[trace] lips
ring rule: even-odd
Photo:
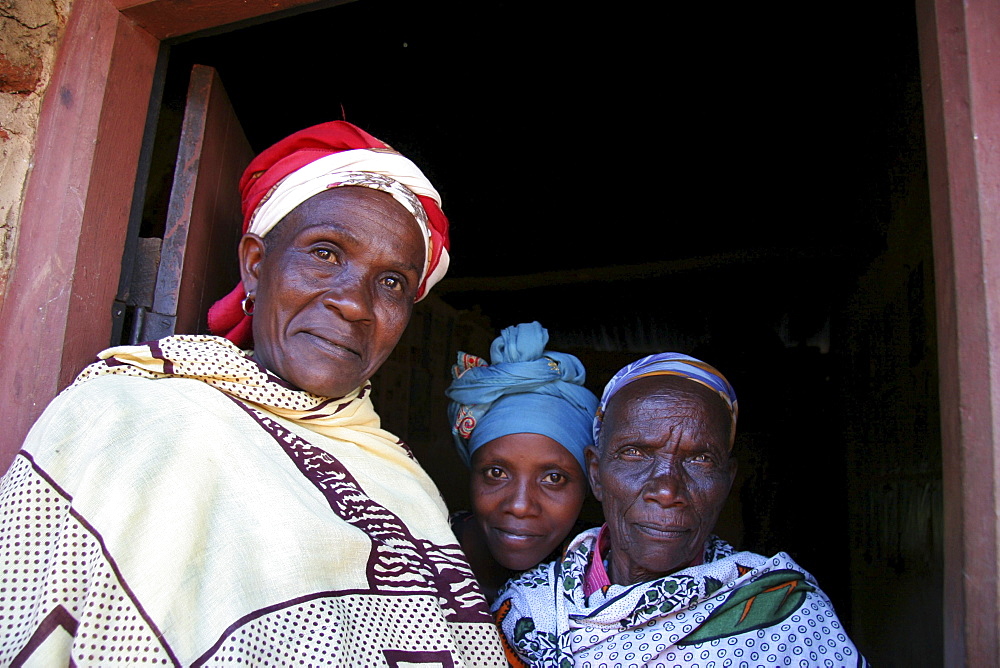
[[[540,538],[543,536],[537,533],[532,530],[524,528],[512,527],[500,528],[502,527],[493,527],[493,531],[495,532],[499,539],[505,542],[516,543],[526,543]]]
[[[309,330],[304,332],[320,347],[338,356],[352,356],[359,359],[363,357],[355,345],[333,335]]]
[[[523,571],[535,566],[551,553],[554,547],[551,536],[547,534],[539,534],[537,529],[506,526],[502,528],[493,526],[486,529],[486,540],[488,548],[498,563],[508,569],[515,571]]]
[[[634,525],[638,531],[655,540],[676,540],[686,537],[692,530],[688,527],[680,525],[665,525],[656,523],[640,522],[636,522]]]

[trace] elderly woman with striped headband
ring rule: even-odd
[[[607,383],[593,425],[595,445],[587,450],[589,481],[603,508],[606,525],[577,535],[560,561],[529,571],[506,588],[493,605],[513,665],[572,666],[732,665],[737,666],[867,666],[866,661],[846,635],[829,601],[813,577],[782,552],[770,558],[736,549],[711,533],[736,475],[736,463],[732,455],[738,409],[736,395],[723,375],[703,361],[674,352],[649,356],[623,368]]]
[[[222,336],[176,335],[149,344],[107,349],[44,411],[0,487],[0,538],[6,557],[0,665],[102,665],[146,661],[176,665],[204,665],[232,661],[249,665],[504,665],[503,652],[484,598],[448,525],[447,512],[436,487],[399,439],[381,429],[370,400],[369,379],[395,347],[416,302],[443,275],[448,263],[447,225],[437,192],[414,164],[353,124],[333,122],[302,130],[253,159],[241,181],[245,233],[238,249],[242,284],[211,310],[210,327]]]
[[[536,321],[505,328],[492,344],[490,362],[460,351],[453,373],[454,379],[446,393],[451,400],[449,416],[459,453],[471,470],[470,491],[473,512],[461,511],[452,515],[452,526],[488,599],[492,600],[501,586],[514,575],[554,558],[567,538],[583,529],[578,520],[587,491],[584,451],[592,442],[591,427],[598,400],[584,385],[586,374],[581,361],[573,355],[547,350],[548,331]]]

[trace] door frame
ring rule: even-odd
[[[6,466],[45,405],[111,340],[111,317],[158,58],[162,41],[311,4],[313,0],[75,0],[41,109],[32,170],[26,185],[11,276],[0,302],[0,417],[6,426],[0,444],[0,464]],[[1000,50],[1000,9],[990,0],[916,0],[927,138],[937,301],[945,518],[944,644],[946,665],[994,665],[1000,657],[1000,579],[998,575],[998,510],[1000,402],[992,388],[1000,388],[1000,249],[993,241],[1000,231],[1000,73],[992,59]]]
[[[996,58],[1000,51],[1000,6],[991,0],[918,0],[916,4],[928,163],[935,277],[941,413],[944,516],[944,663],[948,666],[997,665],[1000,655],[1000,545],[1000,487],[1000,254],[1000,83]]]

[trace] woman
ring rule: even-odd
[[[587,450],[589,481],[603,508],[607,524],[576,536],[559,562],[530,571],[509,585],[492,607],[518,659],[540,666],[732,665],[737,666],[867,666],[866,661],[846,635],[830,603],[812,577],[783,552],[769,558],[749,552],[738,552],[711,533],[737,473],[732,451],[737,414],[737,398],[726,378],[708,364],[682,354],[664,353],[647,357],[622,369],[606,386],[594,424],[595,445]]]
[[[474,511],[456,513],[451,523],[487,599],[492,600],[501,586],[514,575],[558,556],[558,550],[571,531],[579,532],[578,519],[587,491],[583,450],[592,443],[590,428],[598,399],[583,386],[586,372],[576,356],[544,350],[549,334],[538,322],[506,328],[491,346],[491,363],[461,352],[453,371],[454,381],[448,389],[452,427],[460,455],[471,469],[470,494]]]
[[[229,338],[175,335],[151,344],[107,349],[42,414],[0,487],[0,539],[6,555],[0,664],[95,665],[150,661],[185,666],[237,661],[245,664],[388,665],[411,663],[502,665],[502,653],[483,598],[448,525],[446,510],[433,483],[398,439],[382,430],[369,398],[369,379],[396,345],[417,300],[443,275],[447,265],[447,226],[436,192],[415,165],[370,135],[347,123],[334,121],[296,133],[263,152],[248,167],[241,181],[245,233],[238,249],[243,284],[211,310],[210,324]]]

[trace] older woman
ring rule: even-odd
[[[502,652],[483,597],[447,523],[447,512],[434,485],[399,439],[382,430],[369,398],[369,379],[395,347],[416,301],[442,276],[447,264],[447,225],[435,190],[413,163],[350,123],[333,122],[295,133],[253,160],[241,181],[246,233],[238,249],[243,285],[213,309],[211,323],[230,338],[178,335],[149,344],[107,349],[44,411],[0,487],[0,543],[5,554],[0,665],[103,665],[144,662],[191,666],[232,662],[254,665],[502,665]]]
[[[451,400],[449,412],[458,451],[471,470],[470,491],[473,512],[463,511],[452,516],[452,525],[486,597],[492,601],[500,587],[512,576],[553,558],[571,532],[580,532],[577,522],[587,491],[584,456],[585,448],[592,444],[591,426],[598,399],[583,385],[587,377],[582,363],[573,355],[546,350],[549,332],[536,321],[505,328],[491,346],[491,364],[478,357],[460,352],[452,374],[456,377],[446,392]]]
[[[622,369],[606,386],[594,425],[596,447],[588,449],[588,470],[593,491],[602,503],[607,524],[575,537],[561,561],[526,573],[503,591],[493,607],[517,658],[539,666],[731,665],[736,666],[866,666],[866,661],[848,639],[830,603],[812,577],[783,552],[769,558],[749,552],[738,552],[711,533],[733,482],[737,466],[731,454],[737,414],[736,395],[722,374],[703,362],[681,354],[667,353],[647,357]]]

